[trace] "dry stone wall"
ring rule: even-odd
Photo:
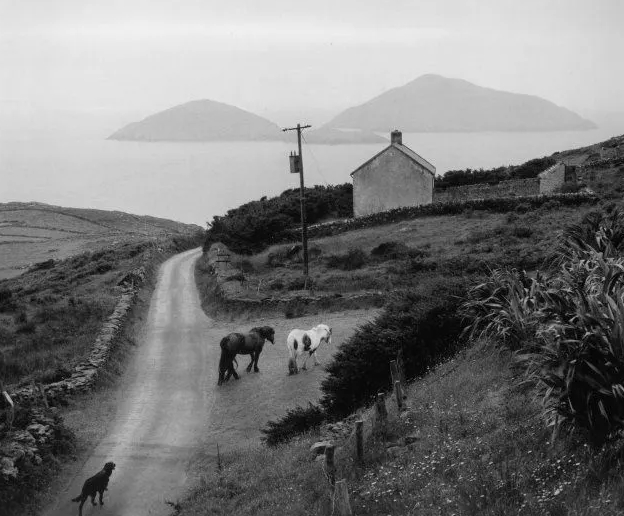
[[[523,179],[502,181],[496,184],[489,184],[485,183],[453,187],[442,190],[434,190],[433,203],[455,202],[480,199],[489,199],[505,197],[519,197],[530,196],[539,194],[539,178],[530,178],[528,179]]]
[[[113,312],[108,318],[96,338],[89,357],[76,366],[70,377],[57,382],[42,386],[46,396],[49,400],[55,400],[70,394],[87,391],[93,384],[98,374],[99,369],[105,364],[109,356],[111,347],[123,324],[137,294],[146,277],[146,271],[143,266],[134,270],[123,278],[120,283],[121,294]],[[9,393],[14,402],[33,401],[41,397],[40,391],[34,386],[27,386]]]

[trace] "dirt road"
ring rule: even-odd
[[[288,408],[318,399],[320,381],[324,373],[321,366],[292,377],[287,376],[285,337],[292,327],[308,328],[320,322],[330,323],[334,331],[333,343],[338,343],[352,332],[355,326],[371,317],[375,312],[362,310],[324,316],[322,321],[318,317],[310,316],[290,321],[278,318],[227,324],[214,322],[202,312],[194,280],[194,263],[201,253],[198,249],[175,256],[163,264],[151,302],[145,333],[122,384],[125,391],[110,432],[97,446],[80,470],[45,512],[44,516],[67,516],[78,513],[77,505],[69,500],[79,494],[84,480],[101,469],[105,462],[112,461],[118,465],[111,478],[103,508],[84,505],[84,515],[119,516],[166,515],[172,512],[165,500],[177,501],[189,486],[187,468],[194,452],[200,447],[209,454],[215,453],[217,442],[221,452],[258,440],[260,430],[268,421],[284,414]],[[241,379],[216,388],[220,338],[232,331],[244,331],[261,324],[270,324],[276,329],[276,345],[267,343],[259,361],[260,373],[245,373],[248,357],[239,357]],[[326,360],[334,349],[319,349],[320,360]]]

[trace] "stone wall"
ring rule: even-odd
[[[109,356],[110,350],[115,338],[120,331],[138,292],[146,277],[146,271],[143,266],[128,273],[120,282],[121,294],[113,312],[108,318],[96,338],[89,357],[76,366],[70,377],[41,387],[50,401],[72,394],[89,390],[97,377],[98,371],[105,363]],[[13,391],[9,393],[14,402],[32,401],[43,396],[36,387],[31,385]]]
[[[531,178],[529,179],[523,179],[502,181],[496,184],[491,185],[486,183],[453,187],[448,188],[444,190],[434,190],[433,203],[456,202],[478,199],[489,199],[507,197],[517,197],[530,196],[539,194],[539,178]]]

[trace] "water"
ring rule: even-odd
[[[4,133],[0,140],[0,202],[19,201],[35,201],[64,206],[120,210],[131,213],[157,216],[204,226],[213,217],[250,200],[278,194],[285,189],[299,187],[299,177],[289,173],[288,153],[296,148],[296,144],[239,142],[223,143],[150,143],[109,141],[98,137],[10,138]],[[519,163],[558,151],[591,144],[624,133],[624,123],[589,131],[545,133],[425,133],[403,134],[403,142],[437,167],[438,174],[450,169],[489,167]],[[340,146],[303,145],[306,184],[337,184],[351,181],[350,172],[383,148],[385,144]]]

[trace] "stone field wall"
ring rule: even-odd
[[[478,199],[489,199],[505,197],[519,197],[530,196],[539,194],[539,178],[531,178],[529,179],[523,179],[502,181],[496,184],[491,185],[486,183],[453,187],[450,187],[444,190],[435,190],[433,196],[433,203],[455,202]]]

